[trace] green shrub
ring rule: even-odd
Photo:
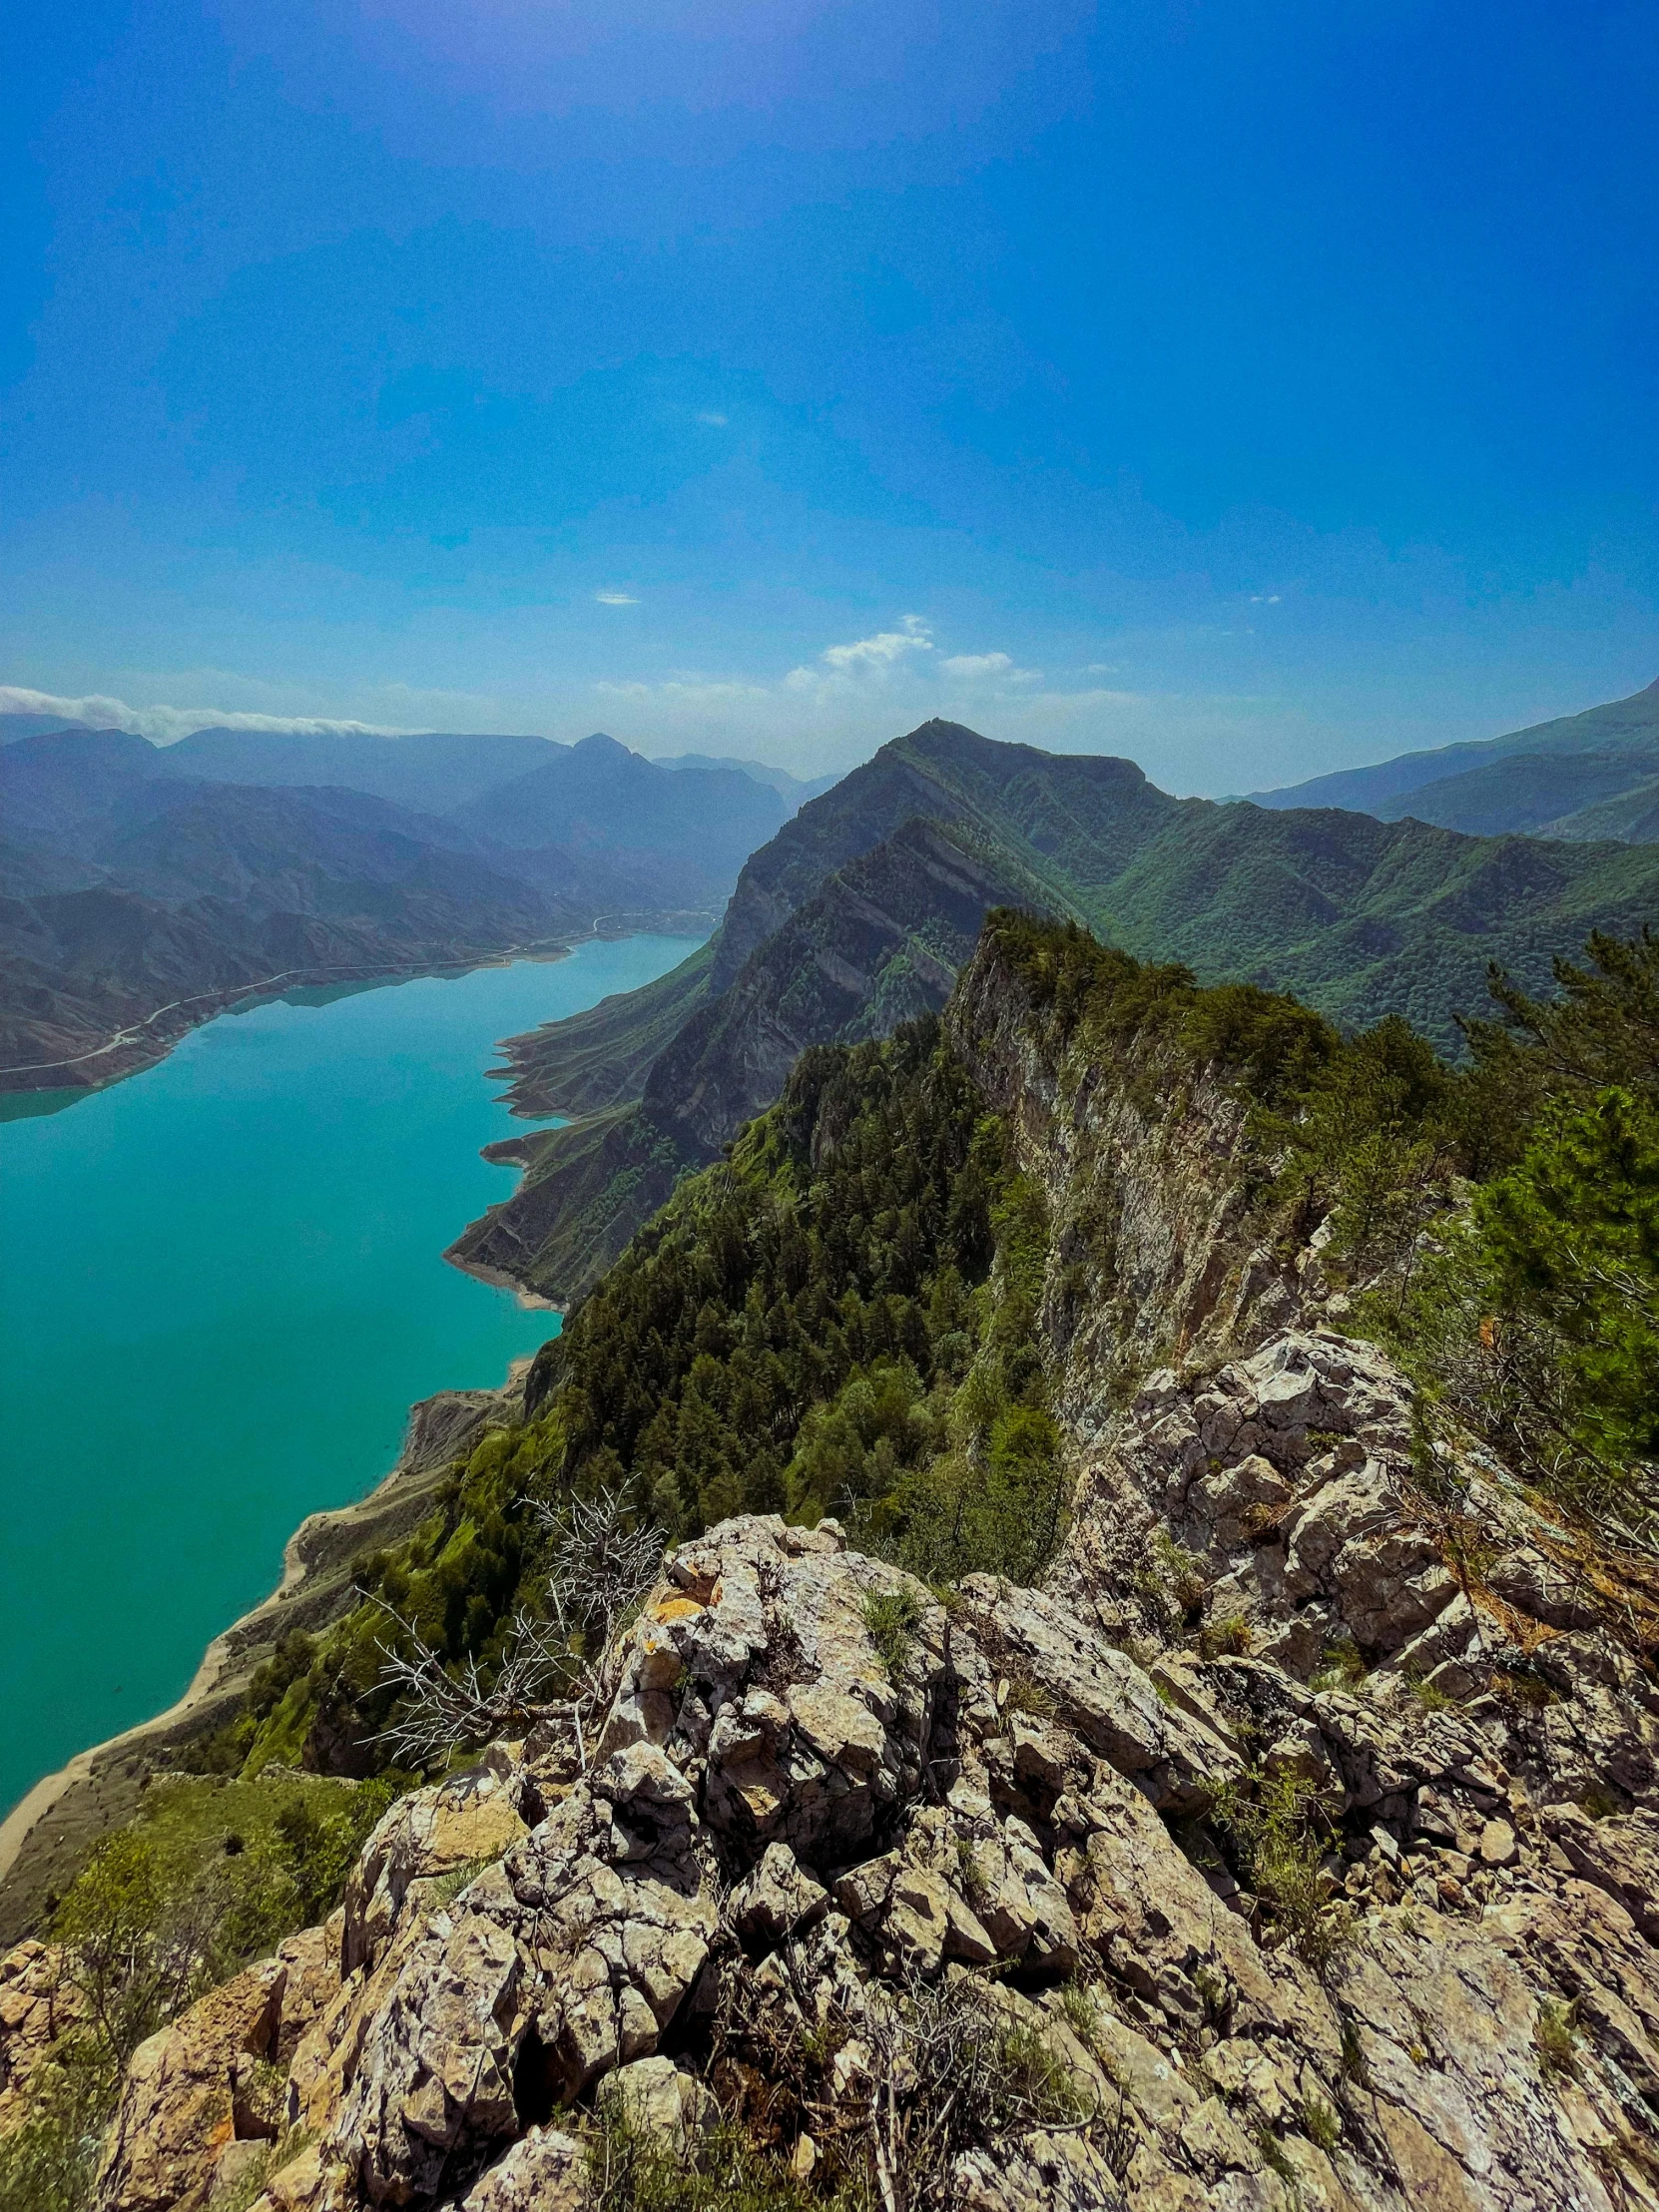
[[[1464,1024],[1477,1060],[1469,1087],[1495,1140],[1467,1148],[1479,1185],[1414,1278],[1389,1323],[1394,1351],[1421,1383],[1524,1475],[1617,1540],[1651,1543],[1659,1503],[1651,1468],[1659,1449],[1659,938],[1646,931],[1633,943],[1592,935],[1585,967],[1556,961],[1557,997],[1532,1000],[1502,977],[1493,981],[1501,1019]]]
[[[1005,1678],[1005,1693],[1002,1697],[1003,1715],[1023,1714],[1040,1721],[1053,1718],[1057,1709],[1055,1697],[1021,1662],[1010,1660]]]
[[[863,1602],[862,1613],[863,1623],[890,1681],[896,1683],[901,1680],[913,1645],[913,1631],[920,1620],[923,1608],[915,1592],[905,1584],[868,1593]]]
[[[1368,1669],[1358,1647],[1351,1638],[1343,1638],[1327,1646],[1323,1652],[1321,1669],[1311,1678],[1310,1688],[1316,1692],[1337,1689],[1354,1692],[1367,1679]]]
[[[1312,2143],[1329,2157],[1338,2149],[1341,2139],[1341,2120],[1335,2109],[1316,2094],[1310,2094],[1304,2101],[1302,2108],[1302,2123],[1304,2132]]]
[[[1415,1701],[1423,1710],[1431,1712],[1451,1709],[1457,1701],[1447,1693],[1442,1691],[1415,1674],[1407,1674],[1406,1680],[1410,1693]]]
[[[119,2073],[107,2044],[100,2037],[61,2038],[51,2062],[31,2079],[28,2112],[19,2126],[0,2139],[0,2212],[82,2212],[90,2203],[105,2131],[118,2099]]]
[[[846,2179],[823,2192],[799,2180],[782,2158],[753,2147],[738,2128],[723,2123],[707,2131],[697,2141],[690,2157],[683,2159],[660,2133],[632,2127],[619,2117],[605,2117],[589,2132],[586,2145],[586,2179],[591,2212],[873,2212],[873,2194],[863,2181]]]
[[[160,1780],[150,1789],[138,1822],[103,1839],[71,1885],[55,1915],[51,1934],[63,1948],[66,1973],[83,1997],[96,2033],[117,2062],[124,2065],[139,2042],[199,1993],[270,1950],[288,1933],[321,1920],[337,1904],[362,1842],[392,1797],[387,1782],[358,1785],[296,1776],[226,1785],[203,1780]]]
[[[1133,1576],[1134,1589],[1149,1620],[1167,1631],[1175,1629],[1202,1603],[1208,1584],[1201,1560],[1160,1527],[1154,1530],[1147,1542],[1145,1559]]]
[[[1199,1632],[1199,1651],[1206,1660],[1229,1655],[1247,1655],[1251,1648],[1250,1626],[1244,1616],[1235,1613],[1207,1622]]]
[[[1255,2146],[1265,2166],[1293,2190],[1297,2188],[1298,2178],[1295,2166],[1271,2126],[1264,2120],[1258,2124],[1254,2136]]]
[[[1063,2017],[1084,2048],[1098,2055],[1101,2032],[1100,2002],[1092,1985],[1074,1977],[1064,1984],[1060,1993],[1060,2004]]]
[[[1312,1967],[1322,1972],[1352,1934],[1351,1911],[1342,1902],[1328,1902],[1321,1867],[1325,1851],[1318,1795],[1311,1784],[1295,1776],[1252,1777],[1249,1789],[1232,1782],[1211,1787],[1211,1818],[1233,1842],[1244,1872],[1268,1919]]]
[[[1564,2078],[1576,2078],[1578,2070],[1578,2039],[1575,2021],[1575,2004],[1560,2004],[1547,1999],[1540,2002],[1534,2026],[1534,2038],[1543,2072]]]

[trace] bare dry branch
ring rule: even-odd
[[[380,1642],[380,1683],[398,1695],[398,1715],[372,1739],[422,1767],[442,1759],[458,1748],[525,1731],[537,1720],[561,1723],[570,1731],[580,1764],[586,1765],[586,1736],[602,1697],[605,1654],[657,1574],[665,1544],[660,1530],[634,1525],[619,1493],[603,1490],[590,1500],[572,1498],[559,1508],[537,1506],[538,1516],[553,1535],[543,1617],[522,1607],[512,1620],[499,1666],[488,1676],[473,1654],[449,1664],[405,1617],[377,1596],[369,1599],[401,1633],[400,1640]]]

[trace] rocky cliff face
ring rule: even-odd
[[[1046,1193],[1054,1230],[1043,1312],[1074,1490],[1069,1530],[1040,1589],[971,1574],[947,1598],[848,1545],[839,1527],[743,1516],[677,1549],[606,1663],[600,1712],[581,1745],[548,1720],[463,1775],[395,1803],[361,1856],[341,1916],[205,2000],[140,2051],[99,2182],[104,2212],[256,2201],[260,2212],[392,2206],[474,2212],[676,2204],[665,2173],[742,2171],[749,2204],[1168,2211],[1430,2206],[1460,2212],[1659,2204],[1659,1706],[1640,1582],[1549,1515],[1468,1440],[1440,1428],[1327,1283],[1318,1243],[1287,1256],[1264,1242],[1237,1094],[1161,1060],[1156,1034],[1083,1062],[1063,1018],[979,955],[951,1007],[951,1035]],[[36,1953],[8,1968],[19,2071],[37,2062],[44,1967]]]
[[[802,1051],[817,1042],[886,1036],[902,1021],[943,1008],[990,908],[1011,902],[1041,912],[1054,910],[1042,892],[1004,852],[978,850],[966,832],[918,819],[834,875],[752,955],[722,995],[694,1014],[649,1070],[644,1096],[645,1114],[657,1126],[674,1132],[688,1158],[712,1159],[746,1122],[775,1102]]]
[[[1050,1591],[972,1577],[948,1611],[889,1567],[845,1551],[838,1530],[740,1519],[679,1550],[614,1657],[612,1699],[586,1773],[547,1746],[498,1747],[475,1775],[400,1801],[368,1844],[340,1924],[214,1995],[140,2053],[101,2184],[110,2212],[209,2202],[214,2176],[250,2170],[248,2143],[290,2147],[259,2205],[510,2207],[602,2201],[582,2135],[608,2106],[680,2143],[717,2097],[757,2115],[798,2171],[872,2163],[902,2204],[1614,2206],[1651,2203],[1659,2022],[1652,1695],[1595,1627],[1544,1633],[1556,1701],[1519,1726],[1497,1697],[1425,1713],[1396,1665],[1366,1687],[1310,1688],[1295,1650],[1203,1660],[1124,1633],[1134,1603],[1094,1570],[1100,1523],[1087,1509]],[[1289,1542],[1333,1624],[1405,1653],[1458,1599],[1396,1531],[1336,1508],[1394,1447],[1405,1405],[1396,1378],[1336,1338],[1277,1340],[1229,1385],[1235,1432],[1206,1404],[1221,1450],[1201,1453],[1202,1516],[1232,1561],[1239,1513],[1317,1465],[1311,1420],[1349,1422],[1348,1471],[1319,1474]],[[1316,1917],[1294,1928],[1242,1884],[1203,1825],[1252,1770],[1318,1783],[1335,1815],[1311,1881]],[[1042,2091],[941,2117],[929,2045],[943,2018],[956,2052],[1046,2052]],[[1116,1453],[1151,1492],[1167,1487],[1191,1407],[1160,1378],[1122,1424]],[[1573,1799],[1591,1765],[1632,1809],[1592,1818]]]

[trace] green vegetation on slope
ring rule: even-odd
[[[675,1132],[661,1129],[630,1102],[588,1114],[571,1124],[535,1135],[525,1144],[526,1170],[519,1192],[471,1224],[445,1255],[456,1264],[502,1270],[561,1307],[583,1294],[620,1257],[637,1228],[668,1200],[680,1178],[700,1163]]]
[[[30,2082],[28,2116],[0,2141],[0,2212],[77,2212],[90,2201],[103,2130],[115,2104],[122,2072],[145,2037],[251,1960],[267,1955],[290,1933],[321,1921],[337,1904],[360,1847],[394,1793],[385,1781],[358,1785],[272,1770],[253,1783],[174,1779],[154,1783],[138,1822],[104,1839],[57,1908],[49,1931],[61,1961],[63,2014],[76,2023],[53,2044],[51,2059]]]
[[[633,991],[610,995],[591,1008],[505,1041],[503,1049],[514,1079],[505,1096],[512,1108],[528,1115],[592,1115],[639,1098],[650,1065],[707,996],[715,946],[710,939],[668,973]]]
[[[392,1700],[379,1678],[393,1610],[447,1660],[496,1660],[516,1609],[539,1601],[548,1537],[536,1504],[608,1489],[674,1539],[742,1510],[842,1518],[854,1540],[941,1584],[979,1567],[1033,1580],[1056,1543],[1065,1510],[1061,1438],[1050,1409],[1044,1302],[1065,1304],[1072,1259],[1052,1263],[1045,1203],[934,1020],[878,1043],[813,1048],[725,1160],[687,1179],[537,1360],[525,1424],[485,1438],[411,1541],[362,1565],[368,1605],[318,1645],[296,1638],[211,1757],[254,1771],[269,1757],[362,1771],[374,1765]],[[1447,1416],[1473,1427],[1566,1509],[1635,1530],[1647,1509],[1642,1454],[1659,1447],[1659,945],[1595,940],[1591,970],[1561,969],[1565,998],[1548,1007],[1505,985],[1501,1020],[1470,1024],[1471,1060],[1454,1068],[1396,1016],[1349,1039],[1297,1000],[1242,983],[1204,989],[1182,965],[1145,965],[1080,930],[1004,910],[989,918],[983,950],[1066,1088],[1078,1070],[1107,1071],[1153,1117],[1176,1111],[1199,1079],[1230,1089],[1250,1108],[1242,1154],[1212,1171],[1238,1188],[1240,1234],[1293,1253],[1328,1221],[1327,1260],[1362,1298],[1361,1326],[1391,1344]]]
[[[1650,1549],[1659,1533],[1659,939],[1645,931],[1638,940],[1592,935],[1585,965],[1556,962],[1557,996],[1541,1001],[1498,978],[1499,1020],[1470,1023],[1492,1167],[1401,1294],[1395,1317],[1381,1317],[1408,1366],[1518,1470],[1610,1534]]]
[[[531,1378],[531,1419],[485,1439],[446,1489],[439,1510],[408,1543],[363,1564],[363,1586],[445,1656],[495,1658],[515,1608],[539,1601],[547,1538],[534,1502],[619,1487],[641,1515],[678,1538],[739,1510],[777,1510],[808,1521],[838,1513],[859,1540],[941,1579],[984,1567],[1033,1576],[1059,1534],[1062,1486],[1035,1319],[1047,1250],[1041,1199],[1011,1163],[1006,1136],[928,1020],[875,1043],[805,1053],[777,1106],[750,1126],[727,1161],[688,1179],[543,1353]],[[298,1637],[254,1686],[246,1713],[203,1757],[255,1770],[270,1757],[367,1769],[391,1708],[379,1681],[383,1643],[399,1633],[382,1610],[366,1605],[319,1645]]]

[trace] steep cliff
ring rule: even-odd
[[[1205,983],[1234,978],[1296,993],[1334,1019],[1355,1026],[1397,1012],[1444,1050],[1457,1048],[1456,1015],[1479,1008],[1494,959],[1532,988],[1547,983],[1551,956],[1573,950],[1589,926],[1634,931],[1651,910],[1659,860],[1650,849],[1457,834],[1411,819],[1385,823],[1329,808],[1286,811],[1171,798],[1127,760],[1046,754],[936,720],[891,743],[797,816],[746,861],[719,928],[702,958],[643,995],[508,1042],[515,1106],[527,1112],[639,1111],[582,1135],[564,1129],[520,1140],[525,1188],[459,1239],[451,1257],[504,1271],[560,1303],[581,1295],[684,1171],[713,1159],[749,1116],[772,1102],[796,1053],[808,1045],[886,1033],[898,1020],[940,1003],[986,908],[1001,901],[1044,916],[1070,916],[1143,959],[1185,961]]]
[[[1428,1144],[1476,1093],[1400,1032],[1353,1046],[1295,1002],[1141,966],[1072,930],[995,916],[944,1014],[879,1044],[811,1051],[729,1160],[686,1183],[529,1380],[525,1424],[475,1451],[442,1519],[375,1574],[407,1623],[511,1609],[568,1569],[505,1528],[516,1500],[631,1499],[675,1524],[628,1621],[518,1712],[474,1767],[401,1797],[367,1841],[337,1916],[165,2025],[133,2058],[96,2185],[105,2212],[253,2202],[260,2212],[661,2207],[1181,2209],[1638,2207],[1659,2202],[1659,1590],[1652,1549],[1591,1514],[1560,1472],[1476,1430],[1456,1393],[1418,1384],[1377,1335],[1455,1237],[1484,1134]],[[41,2067],[41,1952],[9,1962],[19,2069]],[[1381,1098],[1409,1212],[1382,1205],[1355,1100]],[[1067,1509],[1039,1531],[1051,1480]]]

